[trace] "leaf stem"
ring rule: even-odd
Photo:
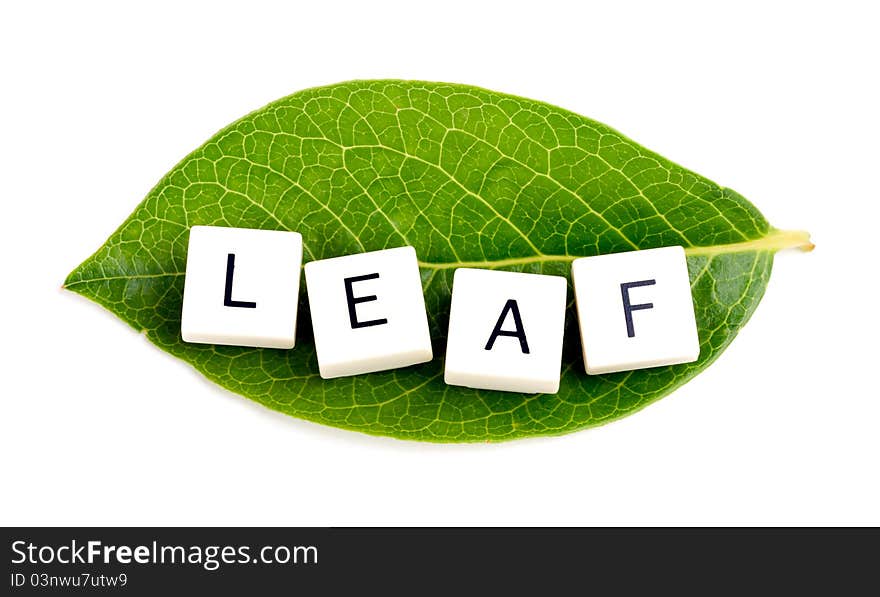
[[[810,234],[805,231],[788,231],[773,229],[766,235],[757,239],[735,243],[721,245],[698,247],[691,247],[684,249],[687,256],[711,256],[728,253],[756,251],[769,251],[774,252],[789,249],[798,249],[805,252],[813,251],[815,245],[810,240]]]

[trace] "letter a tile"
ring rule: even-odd
[[[481,269],[459,268],[454,273],[444,378],[447,384],[483,389],[530,393],[556,393],[559,389],[567,287],[566,279],[558,276]]]

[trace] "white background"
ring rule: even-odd
[[[789,3],[575,3],[373,2],[346,5],[277,3],[5,3],[0,11],[0,184],[2,235],[0,426],[0,524],[234,524],[301,525],[425,524],[880,524],[877,264],[880,145],[877,17],[869,2]],[[384,77],[464,82],[547,101],[603,121],[671,159],[744,194],[779,228],[809,229],[818,248],[811,254],[779,254],[765,299],[746,328],[718,361],[688,385],[636,415],[597,429],[564,436],[493,445],[429,445],[361,435],[288,418],[213,386],[182,363],[161,352],[102,308],[59,288],[66,274],[96,249],[170,167],[224,125],[267,102],[303,88],[358,78]]]

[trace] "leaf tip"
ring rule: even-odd
[[[60,289],[63,290],[74,291],[73,287],[78,285],[82,280],[82,276],[79,274],[83,264],[82,264],[76,268],[69,273],[61,284]]]

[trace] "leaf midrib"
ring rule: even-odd
[[[720,254],[747,252],[774,252],[786,249],[812,250],[813,246],[808,233],[804,231],[784,231],[775,229],[758,239],[726,244],[691,247],[685,247],[685,255],[691,257],[713,257]],[[495,260],[443,262],[432,262],[418,261],[420,269],[438,270],[471,267],[478,268],[493,268],[557,262],[570,262],[582,256],[541,254],[524,257]],[[178,276],[186,274],[182,271],[85,278],[65,283],[62,287],[69,289],[80,284],[117,280],[145,279]]]

